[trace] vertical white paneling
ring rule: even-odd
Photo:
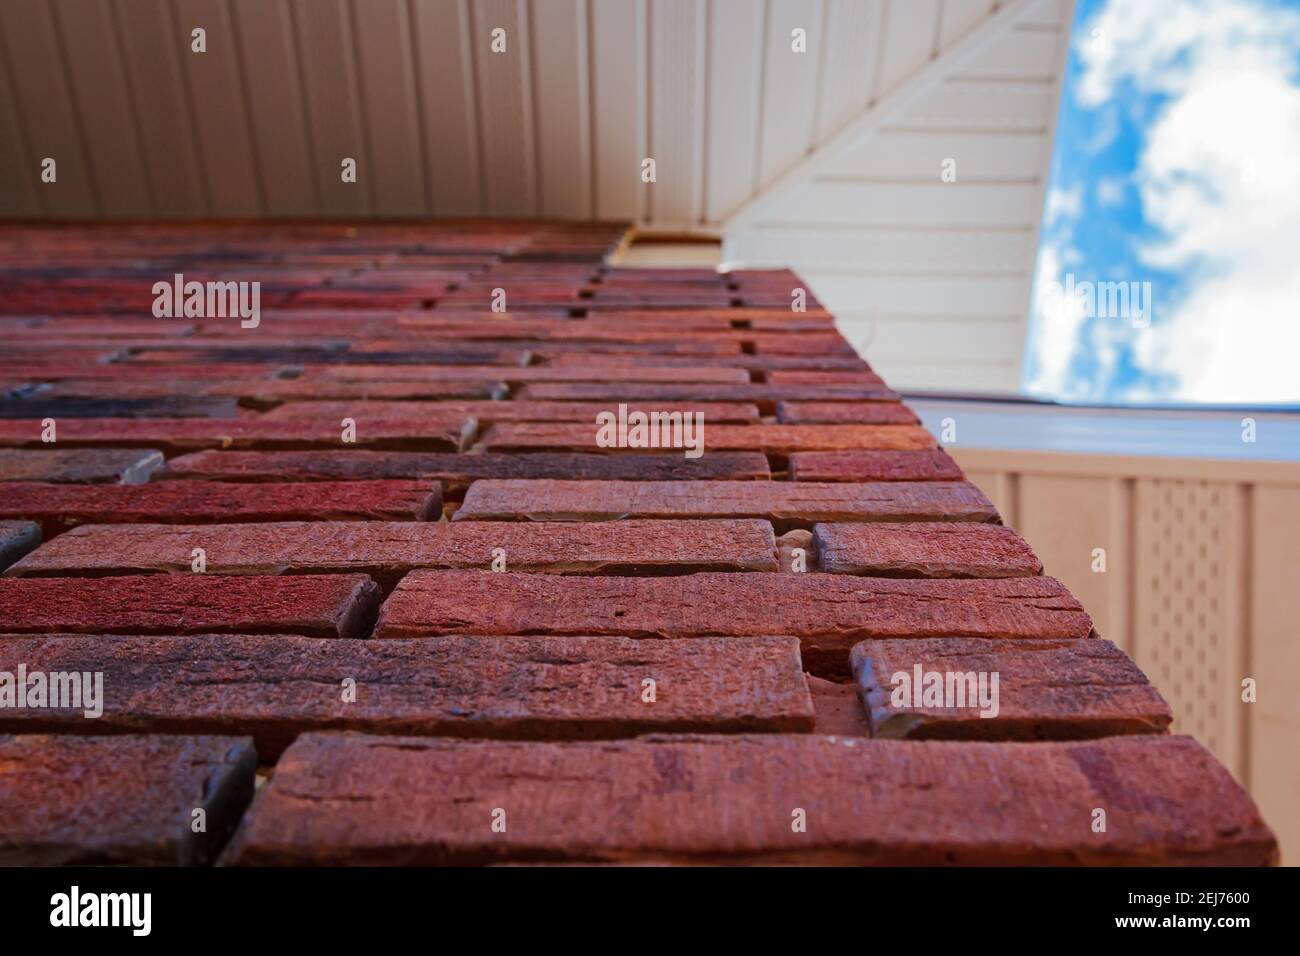
[[[649,220],[657,225],[673,227],[694,223],[700,214],[703,191],[704,57],[706,25],[705,6],[692,0],[650,0],[650,119],[649,156],[656,161],[657,181],[649,185],[650,195]]]
[[[591,152],[588,83],[590,74],[587,52],[588,0],[532,0],[529,8],[532,32],[530,48],[533,55],[533,89],[538,113],[546,122],[539,122],[537,139],[541,214],[546,217],[583,219],[591,217]]]
[[[809,151],[813,145],[820,58],[827,42],[823,24],[825,3],[802,0],[770,0],[767,29],[758,166],[758,188],[766,185]],[[807,50],[803,54],[792,51],[792,31],[797,28],[805,29],[807,36]]]
[[[943,0],[939,29],[939,50],[945,49],[962,36],[967,33],[992,12],[994,4],[991,0]]]
[[[221,0],[175,0],[177,32],[175,38],[181,49],[179,60],[187,81],[200,153],[213,210],[228,216],[252,216],[264,211],[250,122],[246,107],[243,66],[228,6]],[[193,52],[190,38],[192,29],[206,29],[206,53]]]
[[[114,0],[112,8],[139,127],[140,144],[157,215],[179,217],[200,215],[209,210],[203,171],[199,160],[198,141],[184,77],[180,68],[180,57],[190,56],[189,33],[178,29],[166,0]]]
[[[12,84],[28,141],[28,147],[38,175],[42,158],[49,157],[56,161],[57,183],[39,183],[48,213],[64,216],[94,216],[98,211],[95,183],[84,143],[79,134],[79,116],[66,80],[65,65],[49,6],[43,3],[0,3],[0,32],[3,45],[0,54],[6,61],[7,76]]]
[[[356,50],[357,68],[371,169],[359,174],[374,177],[373,194],[377,214],[393,216],[419,216],[429,209],[422,155],[421,118],[414,79],[408,10],[405,0],[367,0],[363,4],[353,0],[351,23]]]
[[[746,105],[753,103],[760,87],[764,30],[764,5],[753,0],[711,0],[709,7],[707,66],[707,94],[708,100],[706,136],[705,206],[704,217],[708,222],[719,222],[749,198],[756,173],[755,141],[757,130],[757,110]]]
[[[884,0],[828,0],[823,72],[813,140],[822,142],[865,108],[870,101],[880,47],[880,31]]]
[[[93,169],[102,213],[109,216],[148,216],[152,211],[146,172],[128,88],[107,0],[58,0],[50,6],[68,61],[76,66],[69,73],[88,156]]]
[[[307,215],[319,208],[316,181],[320,173],[312,161],[288,0],[232,0],[231,13],[241,51],[248,99],[267,213],[274,215]]]
[[[3,51],[4,36],[0,29],[0,128],[6,132],[0,138],[0,217],[37,217],[42,211],[37,161],[26,143],[8,74],[9,70]]]
[[[293,0],[291,13],[295,28],[308,120],[309,138],[313,148],[312,163],[319,176],[321,212],[327,215],[346,215],[370,212],[373,208],[372,190],[375,186],[375,169],[371,163],[362,123],[353,44],[346,0]],[[345,158],[356,159],[358,167],[357,183],[343,183],[341,176],[341,164]]]
[[[482,200],[473,60],[470,47],[472,29],[468,0],[412,0],[412,10],[419,92],[424,111],[424,153],[434,214],[441,215],[472,215],[481,208]]]
[[[470,39],[476,70],[480,138],[480,157],[485,197],[484,212],[492,215],[533,216],[537,214],[537,168],[531,81],[531,58],[526,0],[476,0],[472,5],[473,27]],[[491,32],[498,28],[506,30],[506,52],[494,53],[491,49]]]
[[[632,0],[624,3],[594,2],[589,8],[592,79],[595,206],[598,220],[640,219],[645,188],[640,179],[641,162],[647,155],[646,132],[647,123],[646,0]]]
[[[935,42],[937,18],[939,11],[939,0],[887,0],[882,32],[882,49],[875,93],[876,98],[886,94],[931,59]]]

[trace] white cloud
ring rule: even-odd
[[[1125,180],[1121,177],[1110,177],[1097,180],[1095,187],[1095,194],[1098,204],[1104,207],[1121,205],[1125,198]]]
[[[1082,193],[1080,188],[1064,189],[1052,186],[1048,191],[1045,203],[1045,226],[1050,229],[1055,226],[1062,217],[1072,220],[1078,217],[1082,204]]]
[[[1146,220],[1163,233],[1163,239],[1139,250],[1143,262],[1182,275],[1185,288],[1179,302],[1166,307],[1156,286],[1155,325],[1137,338],[1134,359],[1149,372],[1174,374],[1177,382],[1172,398],[1200,401],[1294,401],[1300,398],[1300,270],[1295,263],[1300,234],[1300,88],[1294,71],[1300,54],[1300,12],[1251,0],[1112,0],[1089,25],[1079,48],[1084,68],[1075,96],[1092,107],[1112,103],[1125,82],[1141,97],[1156,93],[1169,98],[1148,127],[1134,180]],[[1094,29],[1106,42],[1087,43]]]
[[[1025,386],[1028,391],[1061,398],[1079,397],[1080,383],[1074,381],[1070,374],[1070,369],[1081,343],[1081,333],[1086,316],[1081,299],[1050,295],[1049,290],[1056,284],[1063,282],[1065,265],[1071,254],[1053,241],[1044,241],[1039,250],[1035,274],[1032,329],[1030,377]]]

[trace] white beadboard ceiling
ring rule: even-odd
[[[908,387],[1015,388],[1054,117],[1073,0],[427,0],[2,0],[0,15],[0,216],[11,218],[344,217],[493,216],[631,220],[647,232],[721,235],[727,260],[739,264],[791,265],[800,271],[887,376]],[[956,158],[958,183],[940,183],[939,163]],[[44,157],[57,159],[57,183],[39,180]],[[207,30],[207,53],[190,52],[193,28]],[[358,182],[341,182],[340,162],[357,160]],[[645,157],[656,160],[656,183],[640,181]],[[807,53],[791,51],[791,33],[806,30]],[[506,30],[506,53],[490,50],[495,28]]]

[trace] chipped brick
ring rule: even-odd
[[[1173,718],[1168,705],[1133,662],[1111,642],[1099,638],[1081,641],[945,639],[866,641],[854,647],[850,656],[857,686],[875,737],[918,739],[1059,740],[1166,732]],[[997,711],[985,717],[969,682],[959,675],[952,685],[968,694],[964,706],[929,705],[915,686],[916,667],[924,674],[957,675],[998,674]],[[894,678],[905,673],[906,682]]]
[[[256,759],[250,740],[235,737],[129,736],[86,737],[33,735],[0,735],[0,767],[4,767],[6,784],[0,790],[0,866],[131,865],[201,865],[213,859],[234,828],[253,796]],[[194,809],[205,810],[206,832],[194,833],[191,822]]]
[[[36,450],[0,448],[0,482],[114,483],[135,484],[148,481],[151,474],[164,465],[162,453],[152,449],[112,449],[100,448]]]

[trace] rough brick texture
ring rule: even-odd
[[[193,573],[92,578],[0,578],[0,631],[31,634],[68,633],[176,634],[214,632],[296,633],[328,637],[363,637],[377,604],[377,587],[365,575],[239,577]]]
[[[950,480],[960,480],[965,477],[954,461],[941,449],[916,451],[799,452],[791,455],[789,461],[789,478],[796,481],[825,482],[835,481],[854,482]]]
[[[1169,707],[1133,662],[1119,649],[1104,639],[1077,641],[1045,640],[993,641],[949,637],[940,640],[866,641],[853,648],[851,659],[857,686],[875,736],[888,738],[1021,740],[1067,739],[1164,732],[1173,720]],[[994,696],[973,694],[980,673],[986,675],[985,687],[991,689],[987,675],[998,674],[996,708],[987,706]],[[951,697],[925,697],[928,674],[937,674],[944,683],[932,682],[936,696],[952,674]],[[977,675],[973,685],[965,675]]]
[[[998,516],[994,507],[973,484],[959,483],[808,484],[777,481],[621,482],[575,481],[482,480],[470,487],[455,520],[606,520],[628,518],[719,517],[760,517],[783,522],[848,521],[992,521]]]
[[[102,716],[88,720],[80,710],[0,710],[0,731],[87,733],[127,732],[252,735],[260,761],[274,761],[297,734],[311,730],[354,730],[378,733],[529,739],[592,739],[626,737],[655,731],[760,732],[811,732],[815,718],[795,639],[780,637],[663,642],[600,637],[453,637],[405,641],[329,640],[304,637],[212,634],[186,637],[81,636],[0,640],[0,670],[15,672],[21,662],[31,670],[106,673]],[[354,681],[355,695],[347,696],[347,680]]]
[[[1042,564],[1023,539],[1011,529],[1000,526],[965,523],[905,523],[901,524],[818,524],[813,534],[819,569],[827,572],[892,577],[955,578],[990,578],[1030,576],[1042,573]]]
[[[256,755],[248,738],[209,736],[94,736],[0,735],[0,821],[0,865],[197,865],[214,858],[253,796]],[[195,833],[190,823],[194,809],[205,811],[207,832]]]
[[[163,467],[163,456],[159,451],[150,449],[67,449],[33,450],[0,448],[0,482],[115,483],[134,484],[147,481],[151,473]]]
[[[60,486],[28,483],[6,484],[0,504],[0,518],[23,516],[39,521],[49,535],[82,524],[226,522],[263,522],[305,520],[341,521],[365,519],[384,520],[436,520],[441,514],[441,489],[435,481],[360,481],[282,482],[257,485],[233,482],[156,482],[143,485]]]
[[[392,581],[414,568],[492,568],[495,559],[511,570],[574,574],[650,574],[701,571],[776,571],[776,547],[771,524],[756,520],[721,521],[644,521],[565,524],[358,522],[334,521],[212,525],[99,525],[80,528],[58,538],[10,570],[13,575],[54,575],[188,571],[196,546],[205,549],[208,573],[248,575],[355,571]]]
[[[300,738],[281,759],[276,776],[256,801],[230,855],[241,864],[375,863],[396,860],[411,864],[484,863],[504,861],[582,861],[930,864],[1265,864],[1276,860],[1276,847],[1248,796],[1207,751],[1189,737],[1130,737],[1086,742],[1023,744],[879,741],[814,735],[666,736],[611,743],[535,744],[311,735]],[[1092,834],[1088,823],[1096,806],[1112,808],[1107,832]],[[506,809],[507,833],[491,829],[495,808]],[[795,809],[804,810],[807,830],[791,827]]]

